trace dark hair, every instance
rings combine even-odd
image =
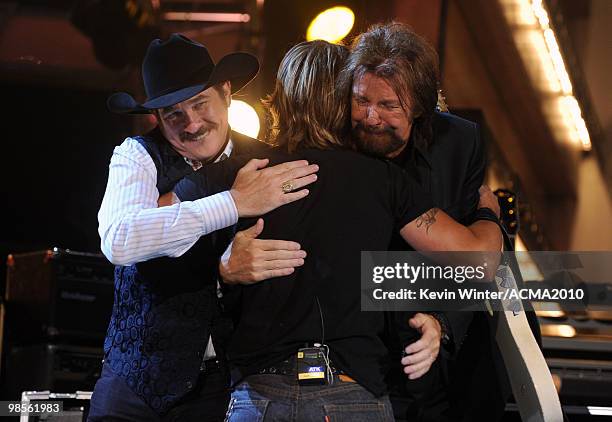
[[[329,149],[345,147],[345,139],[343,135],[348,117],[350,92],[337,89],[337,79],[348,55],[347,46],[333,44],[320,40],[298,43],[286,53],[279,67],[273,93],[263,101],[271,120],[267,141],[272,144],[284,146],[291,152],[298,147],[309,147],[321,149]]]
[[[424,146],[430,143],[433,137],[432,130],[432,122],[438,98],[438,54],[427,41],[416,33],[407,24],[392,22],[391,23],[374,25],[353,40],[349,57],[340,79],[341,86],[350,89],[355,79],[369,73],[385,79],[394,90],[409,118],[413,120],[411,137],[417,145]]]

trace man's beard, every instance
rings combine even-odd
[[[385,158],[390,154],[405,146],[408,140],[403,140],[396,135],[394,127],[386,126],[382,128],[365,127],[362,123],[358,123],[352,130],[352,137],[359,151],[369,155]]]

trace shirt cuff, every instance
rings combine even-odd
[[[228,262],[230,258],[233,244],[233,240],[232,240],[229,245],[224,252],[220,259],[221,263],[225,266]]]
[[[193,202],[200,208],[204,235],[236,224],[238,220],[238,211],[232,196],[229,191],[226,191],[204,198],[199,199]]]
[[[430,315],[437,320],[440,325],[441,329],[441,345],[443,346],[441,349],[449,353],[449,355],[453,353],[454,349],[454,340],[452,336],[452,332],[450,328],[450,323],[445,313],[441,312],[429,312]]]

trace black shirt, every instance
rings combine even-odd
[[[393,162],[412,175],[431,196],[437,207],[443,210],[461,224],[467,225],[473,222],[472,217],[477,208],[479,200],[479,187],[484,183],[485,165],[485,153],[478,126],[474,123],[451,114],[436,112],[432,121],[433,139],[428,146],[418,146],[412,138],[400,155],[394,158]],[[402,315],[389,334],[386,345],[396,353],[392,360],[398,366],[392,370],[403,378],[399,364],[401,350],[407,345],[419,339],[422,334],[409,327],[401,326],[406,316]],[[472,312],[445,312],[452,342],[449,352],[458,352],[468,327],[472,319]],[[388,249],[393,250],[415,250],[398,235],[394,235]],[[394,336],[399,330],[401,339]],[[399,315],[390,314],[391,320]]]
[[[385,392],[384,375],[386,369],[387,351],[379,336],[384,326],[383,313],[360,311],[360,252],[371,250],[386,250],[393,234],[433,206],[430,198],[412,178],[392,163],[349,151],[325,151],[312,149],[289,155],[278,150],[270,153],[272,164],[302,158],[319,165],[318,181],[308,187],[310,194],[304,199],[281,207],[264,216],[264,230],[260,238],[291,240],[299,242],[308,255],[304,266],[300,267],[290,276],[271,279],[242,288],[241,313],[228,352],[231,363],[244,375],[251,374],[289,357],[306,343],[322,341],[322,327],[316,297],[321,305],[325,329],[325,343],[329,346],[332,363],[377,395]],[[193,187],[206,185],[207,194],[211,194],[231,185],[236,171],[245,160],[231,159],[217,165],[207,166],[193,176],[186,191],[179,184],[175,190],[181,200],[188,200],[203,196]],[[240,223],[242,229],[252,225],[252,220]]]
[[[435,113],[432,126],[433,138],[430,144],[419,147],[411,138],[402,153],[393,161],[415,177],[432,197],[436,205],[460,223],[465,224],[471,223],[479,201],[478,189],[483,183],[485,172],[485,153],[478,126],[474,123],[463,119],[449,113]],[[423,376],[415,380],[409,380],[403,372],[400,361],[403,348],[421,337],[420,333],[405,324],[406,316],[395,313],[386,313],[388,327],[385,330],[384,341],[391,353],[390,368],[387,379],[390,396],[396,417],[401,419],[422,418],[434,420],[443,419],[441,412],[445,404],[436,391],[447,388],[444,380],[448,359],[438,360],[443,367],[439,375],[436,364]],[[440,355],[445,358],[456,357],[472,319],[472,312],[459,311],[444,313],[451,343],[441,348]],[[389,246],[389,250],[414,250],[400,236],[394,236]],[[482,358],[475,353],[466,357],[470,360],[454,366],[473,367],[472,363]],[[457,377],[458,388],[466,390],[466,379],[476,379],[471,376]],[[480,341],[486,333],[477,333],[474,339]],[[432,400],[423,401],[428,394]],[[468,375],[470,371],[465,371],[464,375]],[[477,394],[482,397],[482,390]]]

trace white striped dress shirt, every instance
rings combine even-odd
[[[158,208],[157,171],[154,163],[145,148],[132,138],[127,138],[123,143],[115,148],[110,163],[107,187],[98,216],[102,252],[115,265],[129,265],[162,256],[178,257],[192,247],[200,237],[217,230],[236,224],[239,215],[229,190],[202,199],[177,203],[170,206]],[[230,140],[224,152],[228,157],[233,147]]]

